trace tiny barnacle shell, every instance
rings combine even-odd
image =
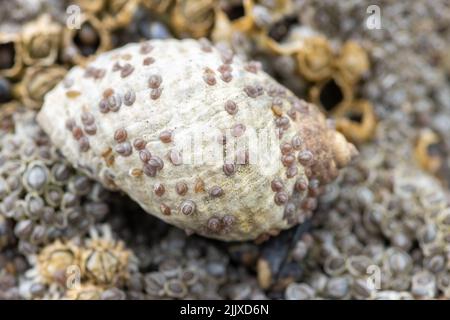
[[[308,190],[309,181],[316,178],[321,186],[336,177],[337,168],[345,166],[357,152],[355,148],[339,133],[328,126],[325,118],[318,108],[299,99],[264,72],[256,62],[247,63],[228,49],[219,49],[205,41],[165,39],[148,41],[145,45],[131,44],[97,56],[90,63],[97,70],[108,70],[94,87],[91,80],[84,77],[86,69],[76,66],[67,73],[74,86],[82,95],[74,100],[67,97],[63,84],[58,85],[46,95],[38,120],[56,147],[78,168],[94,168],[89,174],[108,186],[105,174],[114,168],[114,187],[122,190],[149,212],[169,223],[204,236],[225,240],[248,240],[279,232],[292,226],[283,215],[286,211],[304,213],[317,205],[316,190]],[[216,165],[191,163],[176,138],[209,131],[214,136],[204,143],[205,150],[220,150],[220,155],[227,154],[229,144],[225,130],[230,130],[231,138],[244,140],[253,132],[266,131],[277,147],[266,154],[261,164],[254,164],[248,149],[237,148],[233,161],[221,161]],[[89,136],[80,118],[87,106],[92,106],[97,126],[95,136]],[[108,147],[116,157],[112,168],[108,168],[102,155]],[[111,73],[117,61],[112,56],[134,58],[120,63],[120,68]],[[143,65],[125,68],[126,64],[134,62],[136,56]],[[120,128],[127,128],[127,135],[114,133]],[[217,132],[221,132],[221,144],[217,143]],[[289,105],[293,112],[285,113]],[[195,218],[190,214],[195,207]],[[176,135],[168,134],[173,129]]]

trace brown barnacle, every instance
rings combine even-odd
[[[86,136],[82,136],[78,141],[79,145],[79,150],[82,152],[86,152],[90,149],[90,145],[89,140]]]
[[[139,168],[131,168],[129,171],[129,175],[136,178],[139,177],[141,177],[143,173],[143,170]]]
[[[213,186],[209,191],[209,195],[214,198],[221,197],[224,193],[223,189],[219,186]]]
[[[214,10],[215,4],[214,0],[199,1],[193,0],[176,0],[175,5],[171,13],[171,17],[170,22],[176,34],[181,37],[189,37],[198,38],[207,36],[214,23]]]
[[[148,87],[152,89],[155,89],[159,88],[162,82],[162,77],[158,74],[152,74],[149,78],[148,83]]]
[[[231,163],[227,163],[223,165],[223,171],[227,177],[233,175],[236,171],[236,165]]]
[[[286,171],[286,177],[289,179],[295,177],[298,173],[298,169],[296,165],[291,165]]]
[[[203,76],[203,80],[209,85],[212,86],[216,84],[215,74],[213,70],[209,68],[205,68]]]
[[[206,189],[204,189],[205,187],[204,182],[201,178],[197,178],[195,181],[194,188],[195,193],[199,193],[204,191]]]
[[[11,32],[0,32],[0,75],[9,78],[14,78],[19,75],[23,68],[23,60],[22,55],[23,48],[19,33]]]
[[[247,85],[244,87],[244,91],[247,95],[248,96],[252,98],[256,98],[264,93],[264,92],[263,88],[259,85]]]
[[[170,130],[163,130],[159,135],[159,139],[164,143],[168,143],[172,142],[172,131]]]
[[[350,83],[354,84],[369,70],[370,64],[368,56],[366,52],[357,42],[349,40],[350,41],[345,42],[340,51],[334,63],[338,71],[345,80]]]
[[[152,100],[156,100],[159,99],[162,93],[162,88],[155,88],[157,89],[152,89],[150,93],[150,97]]]
[[[73,126],[71,131],[72,135],[75,140],[80,140],[83,135],[83,131],[82,128],[76,125],[74,126]]]
[[[232,72],[233,70],[232,66],[229,64],[221,64],[218,68],[217,70],[222,74],[228,72]]]
[[[81,114],[81,115],[80,119],[83,125],[91,125],[95,123],[95,119],[92,113],[85,111]]]
[[[157,171],[155,167],[150,165],[151,164],[145,163],[144,164],[143,168],[143,172],[146,176],[151,177],[155,177],[156,175],[156,171]]]
[[[283,191],[280,191],[276,193],[274,197],[274,200],[277,205],[281,205],[285,204],[288,200],[289,197],[287,193]]]
[[[283,111],[280,105],[274,104],[272,104],[271,109],[274,115],[278,117],[281,117],[283,115]]]
[[[223,72],[220,77],[222,81],[227,82],[225,83],[229,83],[233,78],[232,74],[230,73],[232,72],[227,71],[225,72]]]
[[[221,229],[221,221],[216,217],[211,217],[207,222],[207,227],[208,231],[215,233],[219,232]]]
[[[97,126],[94,122],[93,124],[85,125],[84,127],[84,131],[87,133],[85,134],[91,135],[95,135],[97,131]]]
[[[102,99],[98,104],[99,111],[102,113],[107,113],[109,112],[109,108],[107,99]]]
[[[175,188],[177,194],[183,196],[188,192],[188,188],[187,184],[183,181],[180,181],[176,183]]]
[[[163,184],[158,182],[159,183],[156,183],[153,187],[153,188],[155,195],[159,197],[163,196],[165,192],[165,188]]]
[[[174,149],[173,149],[168,152],[168,157],[171,163],[176,166],[180,165],[184,162],[182,160],[182,156],[181,154],[178,150]]]
[[[326,79],[332,74],[334,57],[331,47],[327,39],[321,36],[312,36],[314,37],[309,37],[304,40],[303,47],[298,51],[296,55],[299,73],[309,81],[320,81]]]
[[[212,46],[210,41],[206,38],[202,37],[203,38],[200,38],[198,42],[199,42],[200,47],[203,52],[208,53],[212,52]]]
[[[140,160],[144,163],[148,163],[152,157],[152,154],[146,149],[141,149],[139,152],[139,156]]]
[[[122,128],[118,128],[114,133],[114,140],[118,142],[119,143],[125,142],[127,139],[128,134],[127,133],[126,129]]]
[[[27,68],[25,73],[21,81],[14,89],[15,94],[23,104],[30,108],[36,109],[40,108],[44,100],[45,94],[55,87],[59,81],[63,79],[66,73],[66,69],[55,65],[54,66],[44,67],[33,67]],[[73,99],[80,95],[80,92],[76,90],[70,90],[66,92],[68,98]]]
[[[163,215],[167,216],[171,215],[171,211],[170,207],[163,203],[160,206],[160,210]]]
[[[260,69],[261,71],[262,66],[260,62],[258,61],[249,61],[244,67],[245,70],[252,73],[257,74]]]
[[[294,154],[290,153],[288,154],[286,154],[282,155],[281,160],[283,164],[285,167],[289,167],[295,162],[295,158]]]
[[[130,89],[126,91],[123,97],[123,101],[126,106],[131,106],[135,103],[136,99],[136,93],[132,90]]]
[[[281,179],[280,178],[276,178],[271,181],[271,188],[273,192],[279,192],[283,190],[284,189],[284,185]]]
[[[80,18],[80,28],[65,28],[63,32],[63,60],[72,62],[78,64],[82,64],[86,63],[89,56],[108,50],[111,46],[111,37],[110,33],[97,17],[89,13],[83,13]]]
[[[115,158],[113,154],[112,149],[111,147],[108,147],[101,155],[104,160],[107,167],[111,167],[114,164]]]
[[[162,159],[157,156],[152,156],[149,161],[148,164],[153,167],[159,171],[163,169],[164,165],[164,163]]]
[[[365,100],[358,100],[351,103],[345,108],[338,109],[334,114],[335,118],[336,129],[342,133],[349,140],[356,143],[362,143],[371,139],[374,135],[377,122],[374,110],[372,104]]]
[[[145,67],[146,66],[153,64],[155,61],[156,60],[152,57],[147,57],[143,59],[142,63]]]
[[[293,150],[293,146],[289,143],[287,142],[285,142],[281,144],[280,148],[282,155],[286,155],[290,154]]]
[[[145,140],[141,138],[137,138],[133,141],[133,145],[135,149],[139,151],[145,149],[146,145],[147,144]],[[151,153],[150,155],[149,159],[151,157]]]
[[[433,147],[437,146],[440,141],[440,139],[438,135],[430,129],[423,129],[419,134],[414,149],[414,153],[416,160],[422,168],[431,173],[435,173],[442,167],[443,157],[438,154],[432,154]]]
[[[239,137],[243,135],[245,133],[246,127],[242,124],[241,123],[234,125],[231,129],[231,135],[235,137]]]
[[[285,117],[286,116],[282,116],[275,119],[275,125],[279,128],[285,129],[289,128],[290,124],[290,122],[289,118]]]
[[[238,112],[238,108],[237,104],[233,101],[231,100],[227,100],[225,103],[225,110],[231,115],[233,115],[237,113]]]
[[[154,48],[149,42],[143,42],[140,46],[139,53],[143,55],[144,55],[148,54],[152,52]]]
[[[292,120],[296,120],[297,118],[297,112],[294,108],[290,108],[287,112],[287,114]]]
[[[226,230],[230,228],[236,223],[236,217],[230,214],[226,214],[226,215],[222,217],[222,224]]]
[[[121,78],[125,78],[132,74],[134,70],[134,68],[131,64],[127,63],[121,68],[120,74]]]
[[[33,65],[50,66],[56,61],[58,54],[58,50],[60,43],[60,36],[62,29],[60,25],[54,22],[48,14],[43,14],[34,21],[32,21],[24,25],[22,32],[23,58],[24,63],[28,65]]]
[[[108,108],[110,111],[115,112],[119,111],[120,108],[122,104],[122,99],[120,95],[118,94],[112,94],[106,99]]]
[[[81,95],[81,92],[76,90],[70,90],[66,91],[66,96],[70,99],[74,99]]]
[[[314,157],[312,153],[308,150],[303,150],[305,151],[300,151],[297,156],[298,161],[303,165],[306,166],[308,166],[312,164]]]
[[[181,213],[188,216],[193,214],[195,212],[196,208],[195,202],[194,202],[191,200],[186,200],[181,203],[180,208]]]
[[[131,142],[125,141],[127,142],[118,143],[120,144],[116,145],[115,150],[118,154],[124,157],[127,157],[131,155],[132,153],[132,147],[130,143]]]
[[[300,150],[302,146],[302,139],[297,135],[295,135],[291,140],[291,146],[292,146],[294,150]]]

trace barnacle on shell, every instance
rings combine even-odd
[[[250,68],[228,49],[209,46],[193,40],[155,40],[139,44],[134,44],[100,55],[85,68],[76,67],[66,76],[74,85],[68,89],[61,84],[46,96],[46,101],[38,120],[54,143],[75,166],[105,183],[113,181],[116,186],[126,192],[146,210],[170,223],[206,236],[227,240],[253,239],[270,235],[299,222],[315,208],[317,194],[297,192],[294,187],[298,179],[316,179],[320,185],[336,178],[339,169],[347,164],[356,153],[356,149],[340,134],[329,127],[324,117],[315,106],[300,100],[258,68]],[[270,160],[264,152],[259,155],[261,163],[251,164],[253,155],[249,146],[240,146],[218,161],[190,162],[187,150],[182,152],[184,140],[196,134],[211,132],[216,135],[203,146],[223,156],[223,147],[231,144],[232,139],[247,139],[247,133],[265,131],[274,142],[273,153]],[[84,113],[92,113],[92,121],[99,124],[95,133],[89,134],[82,119]],[[145,140],[148,154],[144,159],[142,150],[135,150],[131,143],[137,139]],[[232,117],[225,109],[225,104],[230,98],[238,105],[239,111]],[[179,181],[187,182],[189,192],[181,197],[174,189]],[[173,142],[161,141],[160,132],[175,129]],[[239,166],[234,174],[224,174],[224,160]],[[195,205],[195,214],[183,214],[185,200]],[[137,96],[128,106],[121,103],[130,90]],[[283,183],[281,189],[271,190],[271,181],[279,178]],[[124,128],[128,134],[117,142],[116,129]],[[150,55],[155,61],[152,65],[142,67],[142,60]],[[112,152],[115,158],[114,162],[105,162],[104,152]],[[144,174],[135,176],[128,173],[134,168],[141,168]],[[102,80],[89,76],[97,70],[102,70]],[[164,187],[165,192],[154,192],[155,182]],[[279,110],[275,115],[272,107],[275,102]],[[197,188],[198,181],[202,181],[203,188]],[[53,121],[54,117],[60,119],[59,124]],[[223,139],[216,140],[219,132]],[[68,94],[76,90],[77,95]]]

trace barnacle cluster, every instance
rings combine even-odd
[[[18,249],[24,253],[33,253],[40,247],[58,239],[68,238],[85,233],[93,223],[101,220],[107,213],[109,209],[104,199],[106,195],[105,191],[101,185],[92,181],[82,174],[73,170],[71,166],[51,144],[48,138],[35,122],[36,112],[17,109],[12,116],[13,127],[10,132],[2,131],[0,142],[0,216],[14,224],[14,234],[18,239]]]
[[[450,299],[450,129],[450,61],[449,57],[450,9],[446,1],[380,1],[289,0],[0,0],[0,299],[292,299]],[[237,150],[236,159],[216,167],[190,166],[175,145],[178,137],[187,135],[202,123],[217,124],[222,131],[212,143],[223,151],[231,139],[243,139],[252,128],[275,128],[278,152],[267,152],[263,168],[251,171],[249,150]],[[358,147],[359,155],[349,163],[357,152],[343,137]]]
[[[25,274],[21,282],[20,291],[27,298],[85,300],[103,298],[112,292],[124,294],[120,289],[128,282],[132,272],[137,272],[137,262],[132,252],[127,249],[122,241],[114,237],[109,224],[99,224],[91,227],[88,236],[84,237],[77,236],[67,240],[58,239],[42,248],[37,254],[29,256],[31,267]],[[44,289],[37,291],[36,287]]]
[[[285,288],[285,298],[290,299],[309,299],[317,297],[339,299],[349,298],[356,299],[394,299],[403,298],[412,299],[449,298],[448,281],[450,273],[447,260],[450,247],[448,243],[448,229],[445,222],[450,208],[448,193],[436,179],[423,172],[417,166],[406,163],[402,159],[404,154],[412,155],[413,149],[396,152],[385,147],[387,143],[386,139],[397,139],[402,142],[402,137],[387,136],[383,131],[390,131],[396,123],[390,122],[376,134],[376,144],[362,148],[360,158],[355,166],[344,171],[341,180],[326,191],[313,223],[316,229],[302,236],[292,249],[292,255],[304,268],[303,274]],[[375,273],[379,274],[378,283],[373,282]],[[407,128],[401,128],[403,134],[408,134]],[[394,163],[403,161],[402,165],[391,166]]]

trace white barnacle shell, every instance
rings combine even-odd
[[[341,135],[328,126],[326,120],[316,107],[297,98],[254,64],[250,65],[226,49],[215,48],[204,40],[153,40],[139,44],[131,44],[100,55],[85,68],[77,66],[68,73],[65,80],[47,94],[38,121],[54,143],[73,165],[100,181],[107,187],[124,191],[147,211],[170,223],[186,230],[210,237],[225,240],[245,240],[277,234],[281,230],[303,221],[314,209],[321,186],[336,178],[339,168],[347,164],[357,150]]]

